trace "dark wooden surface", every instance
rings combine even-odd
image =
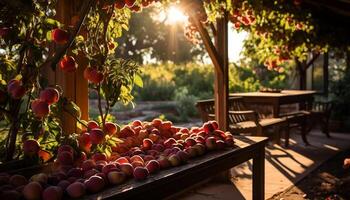
[[[225,150],[211,152],[201,157],[189,161],[188,164],[177,167],[171,168],[167,170],[163,170],[143,181],[130,180],[124,184],[117,186],[108,188],[97,194],[85,196],[85,200],[100,199],[161,199],[168,197],[197,183],[205,180],[250,159],[253,159],[253,199],[257,200],[264,199],[264,149],[268,139],[264,137],[255,137],[235,136],[236,144],[234,148],[229,148]]]
[[[316,92],[317,91],[305,90],[306,91],[300,90],[284,90],[280,93],[257,92],[237,93],[231,93],[230,96],[243,97],[245,102],[248,104],[259,104],[272,105],[273,109],[273,117],[277,118],[278,117],[280,116],[280,105],[298,103],[300,103],[300,109],[306,109],[305,104],[306,106],[305,102],[307,105],[311,105],[313,100],[313,96]]]

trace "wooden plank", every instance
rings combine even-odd
[[[228,64],[229,66],[228,59],[228,17],[226,12],[224,17],[217,20],[217,34],[215,38],[215,45],[220,59],[221,57],[221,70],[215,70],[215,86],[214,90],[215,102],[215,115],[218,122],[221,130],[228,130],[229,123],[228,122],[228,95],[229,91],[228,84]]]

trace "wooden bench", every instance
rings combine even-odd
[[[241,97],[230,97],[229,100],[229,131],[235,134],[242,134],[248,133],[253,135],[260,136],[264,135],[266,130],[272,128],[274,129],[274,135],[278,142],[279,144],[280,134],[281,130],[283,129],[285,133],[285,137],[289,136],[288,123],[285,118],[260,118],[257,112],[247,109]],[[209,121],[215,119],[215,103],[213,99],[206,100],[202,100],[197,102],[196,106],[202,118],[203,122]]]
[[[311,112],[310,110],[311,116],[311,127],[318,123],[321,125],[321,129],[323,133],[325,133],[328,138],[330,137],[329,130],[329,122],[331,115],[331,114],[333,107],[333,102],[329,101],[324,102],[318,101],[316,101],[313,104]]]

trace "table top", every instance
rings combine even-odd
[[[237,164],[246,160],[240,160],[242,156],[248,161],[248,157],[252,158],[253,150],[257,150],[261,151],[261,148],[264,148],[268,139],[264,137],[235,136],[235,146],[224,150],[210,152],[200,157],[189,160],[187,164],[160,171],[156,174],[149,177],[143,181],[136,181],[132,179],[121,185],[107,188],[101,192],[96,194],[85,196],[85,199],[135,199],[136,196],[139,199],[148,199],[149,197],[158,198],[172,194],[176,191],[188,187],[186,184],[193,184],[203,179],[209,178],[211,174],[213,175],[218,173],[218,170],[226,170],[222,167],[228,167],[227,165]]]
[[[310,90],[282,90],[282,91],[278,93],[268,92],[254,92],[236,93],[230,93],[230,96],[234,96],[249,97],[279,97],[294,96],[307,95],[311,95],[316,94],[316,91]]]

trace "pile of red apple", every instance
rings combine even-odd
[[[103,153],[93,153],[89,160],[84,152],[79,152],[75,150],[69,145],[64,145],[60,146],[57,152],[57,158],[53,166],[54,173],[48,175],[43,173],[37,174],[28,179],[20,175],[16,175],[0,174],[0,197],[7,199],[19,199],[23,197],[29,200],[43,199],[46,200],[57,200],[62,199],[64,195],[74,198],[79,198],[86,194],[90,194],[99,192],[109,186],[122,184],[129,179],[133,178],[140,181],[161,170],[185,164],[192,158],[203,155],[209,151],[220,150],[233,146],[234,142],[232,134],[228,132],[224,132],[218,129],[218,124],[214,121],[207,122],[201,127],[194,127],[190,129],[176,127],[169,121],[162,121],[159,119],[155,119],[151,122],[147,122],[135,121],[119,130],[118,128],[111,125],[103,131],[93,122],[89,122],[90,129],[81,133],[85,140],[79,140],[79,142],[90,143],[100,143],[109,138],[104,138],[104,134],[109,134],[118,136],[124,142],[115,147],[112,155],[108,157]],[[34,153],[38,149],[31,149]],[[90,136],[95,134],[99,136]],[[37,145],[31,145],[37,147]]]

